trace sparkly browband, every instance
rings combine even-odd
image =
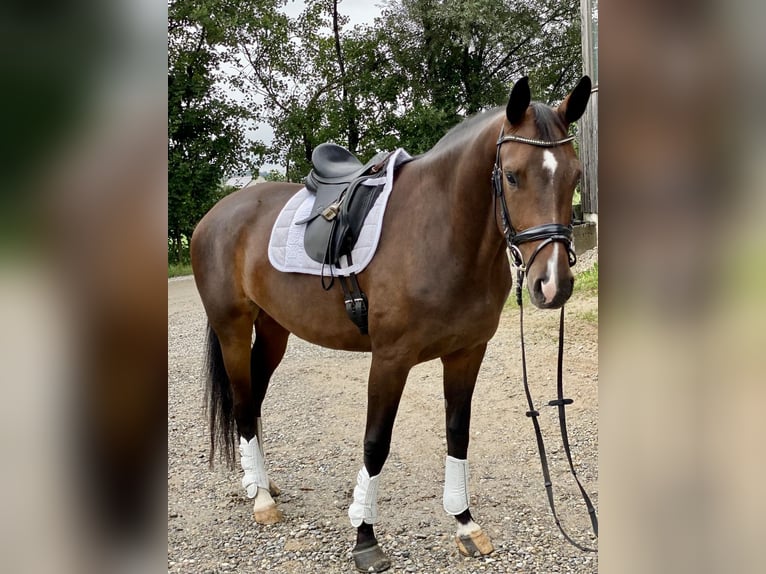
[[[514,135],[508,135],[502,136],[502,134],[497,143],[500,144],[507,141],[513,141],[541,147],[553,147],[570,142],[577,138],[575,136],[571,136],[555,141],[548,141],[532,139]]]

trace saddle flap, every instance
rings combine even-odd
[[[342,203],[340,213],[338,217],[338,228],[335,235],[334,252],[338,257],[346,253],[350,253],[358,238],[367,215],[385,186],[381,184],[374,186],[361,185],[356,188],[357,192],[352,194]]]
[[[358,178],[344,192],[336,204],[331,217],[323,216],[323,212],[315,207],[308,219],[304,236],[304,246],[309,257],[321,263],[330,263],[335,264],[342,255],[350,254],[357,240],[365,219],[385,185],[368,186],[363,183],[372,176],[363,178]]]
[[[314,217],[306,226],[304,237],[304,247],[308,256],[315,261],[322,263],[329,263],[329,251],[328,246],[333,233],[334,229],[337,224],[337,218],[329,221],[321,217]]]
[[[321,185],[313,190],[308,186],[308,177],[306,186],[309,191],[313,191],[317,196],[310,214],[305,218],[295,223],[298,224],[303,224],[311,221],[321,215],[331,206],[335,204],[339,204],[348,185],[344,183],[331,185]]]

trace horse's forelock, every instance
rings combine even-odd
[[[562,135],[567,133],[567,129],[561,116],[553,109],[547,105],[540,102],[533,102],[529,105],[533,108],[535,125],[538,133],[536,138],[545,141],[553,141],[559,139]]]

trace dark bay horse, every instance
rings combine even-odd
[[[191,254],[195,279],[208,319],[207,361],[211,451],[217,446],[233,464],[238,438],[244,486],[254,502],[255,522],[267,524],[283,518],[273,498],[277,489],[267,475],[262,448],[261,409],[270,378],[283,357],[290,332],[309,342],[335,349],[372,352],[363,461],[348,516],[358,535],[352,553],[358,570],[383,571],[391,564],[377,543],[373,526],[378,519],[377,492],[382,470],[389,451],[394,421],[409,371],[415,364],[438,358],[442,361],[446,416],[447,455],[445,464],[444,509],[457,519],[457,546],[464,555],[489,554],[494,547],[472,517],[469,509],[467,456],[472,395],[488,341],[494,334],[513,281],[506,248],[510,245],[526,269],[530,299],[539,308],[560,308],[570,297],[573,285],[571,246],[565,236],[572,217],[572,198],[581,170],[567,130],[570,124],[581,118],[591,93],[590,79],[585,76],[557,108],[532,101],[526,77],[513,86],[507,106],[485,112],[452,128],[430,151],[399,168],[384,218],[384,227],[376,255],[357,279],[369,302],[369,335],[362,335],[346,314],[341,289],[322,290],[318,276],[279,272],[268,262],[267,245],[278,212],[302,186],[283,183],[262,184],[226,196],[199,222],[191,241]]]

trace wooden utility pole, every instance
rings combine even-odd
[[[580,0],[581,11],[582,55],[585,73],[591,78],[594,88],[590,102],[580,123],[579,144],[580,157],[583,165],[583,175],[581,185],[581,195],[584,220],[598,223],[598,57],[598,21],[593,19],[593,4],[597,6],[597,0]]]

